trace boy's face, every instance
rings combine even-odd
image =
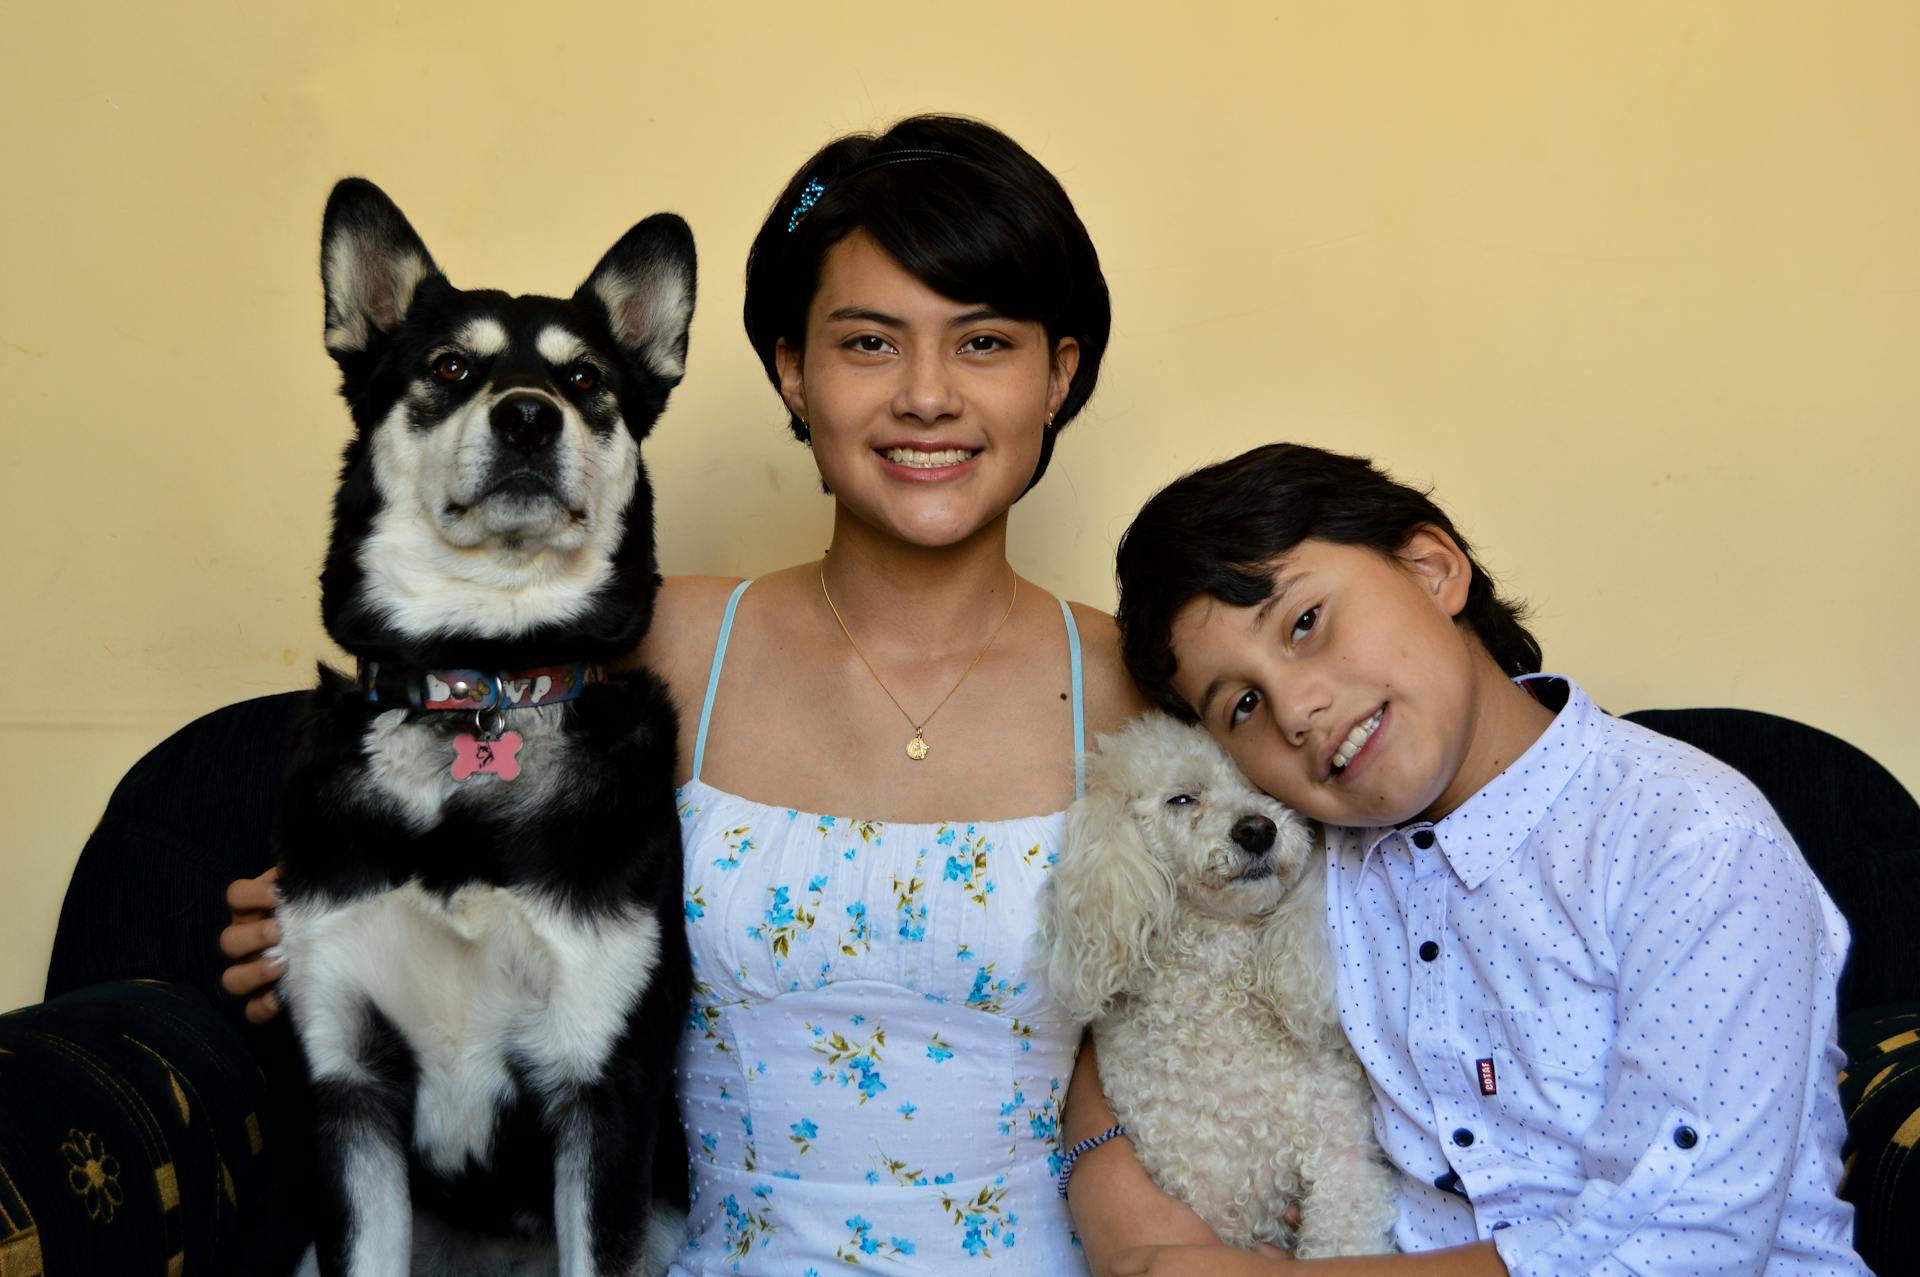
[[[1179,667],[1173,684],[1252,781],[1297,810],[1333,825],[1380,826],[1445,815],[1510,762],[1475,759],[1476,718],[1488,672],[1506,686],[1493,662],[1454,619],[1465,604],[1471,567],[1450,538],[1434,529],[1417,532],[1396,560],[1367,549],[1319,541],[1305,541],[1274,564],[1275,593],[1254,607],[1234,607],[1206,596],[1192,600],[1177,614],[1171,634]]]

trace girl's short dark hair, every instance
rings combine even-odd
[[[1071,421],[1093,392],[1110,331],[1110,296],[1090,237],[1057,179],[1011,138],[984,123],[954,116],[923,115],[903,119],[881,134],[851,134],[829,142],[797,171],[771,209],[749,249],[744,310],[745,330],[771,381],[780,386],[774,351],[783,338],[796,351],[804,344],[806,319],[828,250],[857,229],[865,232],[915,278],[948,299],[986,304],[1011,318],[1040,322],[1051,347],[1069,336],[1080,346],[1078,367],[1043,443],[1034,483],[1050,461],[1055,435]],[[804,422],[790,413],[790,429],[803,441],[808,438]]]
[[[1500,597],[1466,539],[1425,492],[1400,484],[1366,459],[1283,442],[1265,446],[1177,479],[1149,500],[1124,533],[1116,555],[1120,598],[1116,609],[1126,667],[1145,693],[1167,711],[1192,722],[1196,712],[1171,686],[1178,666],[1170,636],[1176,615],[1192,599],[1205,595],[1237,608],[1257,605],[1272,595],[1275,561],[1306,540],[1321,540],[1395,556],[1422,526],[1443,530],[1467,557],[1471,573],[1467,601],[1458,619],[1468,625],[1501,669],[1511,676],[1539,672],[1543,660],[1540,645],[1523,624],[1524,608]]]

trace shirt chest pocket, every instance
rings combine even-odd
[[[1615,1034],[1611,1006],[1601,1000],[1575,997],[1553,1007],[1502,1007],[1491,1016],[1494,1029],[1520,1063],[1544,1077],[1599,1082],[1605,1055]]]

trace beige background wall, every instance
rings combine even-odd
[[[1920,500],[1920,5],[1850,2],[1090,4],[505,4],[406,6],[343,0],[329,5],[9,5],[0,19],[0,418],[5,424],[0,613],[0,1008],[35,999],[70,864],[119,773],[174,726],[229,700],[303,684],[321,653],[315,585],[332,470],[347,427],[320,342],[316,228],[330,181],[357,171],[387,186],[457,283],[569,290],[627,224],[662,206],[685,213],[699,237],[704,272],[689,375],[652,445],[668,571],[758,572],[817,550],[829,512],[738,330],[741,265],[753,227],[793,166],[831,134],[938,107],[996,121],[1056,169],[1096,235],[1115,295],[1115,334],[1103,388],[1015,524],[1017,560],[1046,586],[1109,607],[1112,540],[1147,493],[1180,470],[1283,435],[1372,454],[1438,491],[1513,590],[1533,600],[1551,666],[1577,672],[1608,707],[1725,703],[1783,711],[1852,738],[1920,790],[1914,549]]]

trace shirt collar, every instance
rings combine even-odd
[[[1407,835],[1430,828],[1452,872],[1469,891],[1477,888],[1531,836],[1591,750],[1591,725],[1600,712],[1572,679],[1560,679],[1566,684],[1566,702],[1542,734],[1520,757],[1448,815],[1430,825],[1423,822],[1400,827],[1357,831],[1366,862],[1395,833]]]

